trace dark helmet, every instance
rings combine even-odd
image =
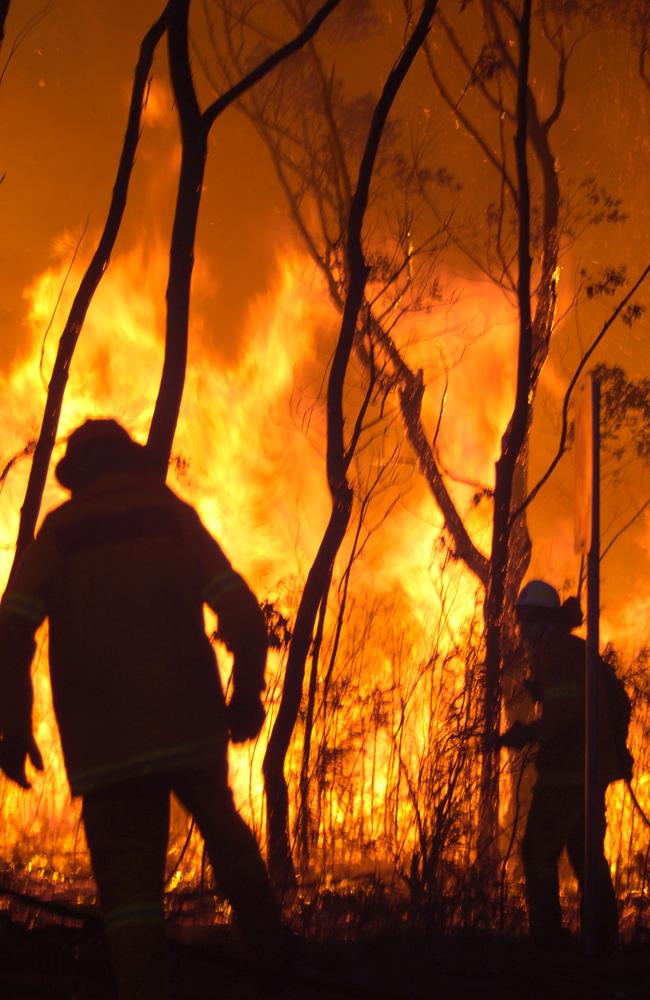
[[[134,442],[126,430],[116,421],[111,419],[88,420],[73,432],[68,439],[66,453],[56,467],[55,473],[58,480],[66,489],[75,490],[100,476],[114,472],[140,469],[144,470],[146,466],[144,447]]]

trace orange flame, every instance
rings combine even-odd
[[[332,694],[346,704],[345,718],[332,711],[317,716],[321,745],[319,789],[328,796],[329,861],[353,857],[344,845],[346,830],[354,825],[359,859],[372,843],[375,858],[407,851],[415,842],[413,790],[399,775],[419,775],[432,733],[443,728],[446,708],[464,684],[462,652],[467,623],[476,611],[477,583],[441,542],[441,517],[421,477],[409,475],[414,461],[402,446],[396,456],[397,477],[372,506],[367,527],[376,526],[352,570],[353,592],[343,646],[329,682]],[[291,617],[330,510],[324,470],[324,413],[319,393],[339,320],[305,261],[294,255],[283,260],[274,288],[251,305],[239,352],[227,364],[216,355],[207,315],[193,312],[187,380],[169,479],[173,488],[190,500],[256,592]],[[451,491],[480,547],[488,549],[490,504],[471,500],[483,486],[491,486],[500,437],[512,404],[514,327],[506,303],[489,285],[480,285],[455,308],[456,333],[435,317],[418,318],[403,335],[412,366],[426,371],[425,426],[434,438],[448,372],[445,406],[436,443],[452,476]],[[116,415],[140,441],[145,441],[162,366],[163,292],[168,260],[161,244],[116,256],[95,297],[73,362],[60,427],[61,440],[89,415]],[[52,710],[43,645],[35,669],[35,730],[48,766],[28,796],[2,783],[4,806],[0,840],[23,861],[60,871],[88,870],[76,805],[70,804]],[[37,433],[46,392],[38,370],[42,340],[66,271],[61,263],[37,277],[26,293],[31,347],[2,385],[4,457],[20,451]],[[231,754],[231,776],[238,803],[259,833],[263,818],[261,763],[269,724],[257,745]],[[20,460],[7,476],[0,513],[3,534],[2,573],[8,573],[28,464]],[[360,452],[357,485],[367,480],[402,433],[392,430],[384,440],[384,453],[376,442]],[[328,635],[318,673],[322,690],[341,592],[331,594]],[[195,879],[200,868],[200,847],[194,842],[172,884]],[[278,700],[281,656],[271,656],[269,692],[271,718]],[[199,301],[211,278],[199,258],[194,274],[193,301]],[[44,513],[65,498],[51,475],[44,496]],[[43,351],[45,376],[50,371],[57,340],[57,319]],[[385,825],[389,800],[400,830],[392,847]],[[300,766],[300,740],[295,740],[287,767],[292,782]],[[447,655],[436,662],[436,699],[426,673],[435,649]],[[75,285],[75,271],[61,298],[58,316],[65,316]],[[227,682],[229,660],[220,650],[220,667]],[[349,538],[339,561],[342,568],[351,554]],[[181,838],[182,816],[175,817],[175,838]],[[434,355],[435,370],[426,367]]]

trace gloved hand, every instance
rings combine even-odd
[[[26,776],[26,758],[29,757],[34,768],[39,771],[43,771],[44,767],[40,751],[31,733],[25,736],[7,735],[0,741],[0,768],[8,778],[24,789],[30,789],[31,785]]]
[[[263,725],[266,715],[264,706],[259,695],[253,696],[238,696],[235,692],[227,708],[227,716],[231,739],[233,743],[241,743],[254,738],[258,735]]]

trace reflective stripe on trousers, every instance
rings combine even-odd
[[[83,819],[121,1000],[165,1000],[168,996],[163,909],[163,890],[169,821],[169,794],[171,790],[195,819],[203,836],[218,887],[231,904],[246,943],[262,964],[279,963],[284,942],[279,915],[256,839],[235,809],[228,785],[225,749],[223,759],[204,769],[129,781],[87,794],[83,800]]]

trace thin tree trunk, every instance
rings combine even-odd
[[[182,156],[171,242],[166,301],[167,305],[165,351],[162,375],[147,442],[147,448],[159,476],[165,479],[181,403],[186,371],[191,277],[194,263],[194,246],[207,154],[207,139],[209,128],[202,118],[192,80],[188,47],[189,0],[172,0],[168,27],[168,50],[171,81],[179,115],[182,141]]]
[[[289,841],[288,806],[288,788],[284,773],[284,763],[301,703],[305,666],[318,609],[337,554],[348,526],[352,508],[352,491],[347,480],[347,472],[360,430],[359,418],[348,448],[344,440],[343,393],[346,373],[363,301],[368,272],[361,242],[361,234],[376,156],[387,118],[397,93],[428,32],[438,0],[427,0],[411,36],[387,79],[374,112],[350,208],[346,252],[348,286],[340,333],[333,358],[327,390],[327,477],[332,503],[330,518],[318,551],[309,573],[300,603],[288,656],[281,703],[268,744],[263,766],[267,800],[267,827],[268,861],[272,879],[281,887],[294,884],[295,876]]]
[[[519,336],[517,378],[514,409],[503,439],[501,454],[496,464],[492,542],[490,560],[490,573],[485,605],[485,666],[484,711],[485,733],[488,740],[499,732],[501,703],[500,669],[501,665],[501,627],[504,608],[510,529],[510,518],[513,482],[517,461],[526,440],[530,408],[529,398],[532,355],[532,324],[530,294],[530,200],[527,161],[528,71],[530,48],[530,20],[532,0],[524,0],[523,12],[519,25],[519,69],[515,147],[519,187],[518,195],[519,235],[517,292],[519,314]],[[498,824],[498,751],[486,748],[482,761],[479,812],[479,853],[482,858],[496,861]]]
[[[298,837],[302,869],[306,869],[309,862],[311,827],[309,804],[309,767],[316,695],[318,680],[318,669],[323,638],[329,588],[331,581],[331,576],[321,601],[312,653],[304,731],[304,737],[299,784]]]
[[[341,0],[330,0],[323,4],[299,34],[264,60],[242,79],[201,112],[193,82],[188,50],[188,24],[190,0],[171,0],[168,30],[170,75],[179,113],[182,143],[182,157],[170,251],[170,262],[166,295],[167,307],[165,353],[162,375],[147,442],[147,448],[159,476],[165,479],[181,404],[186,370],[191,279],[194,260],[194,245],[207,156],[207,142],[210,129],[218,117],[244,93],[310,40]]]
[[[105,227],[92,259],[80,284],[59,342],[57,353],[49,385],[41,427],[33,458],[21,514],[15,555],[10,578],[24,549],[33,539],[40,510],[45,483],[58,428],[62,405],[74,351],[89,307],[98,285],[107,268],[122,220],[140,132],[141,114],[155,49],[166,27],[167,13],[166,9],[144,37],[135,71],[127,127]]]

